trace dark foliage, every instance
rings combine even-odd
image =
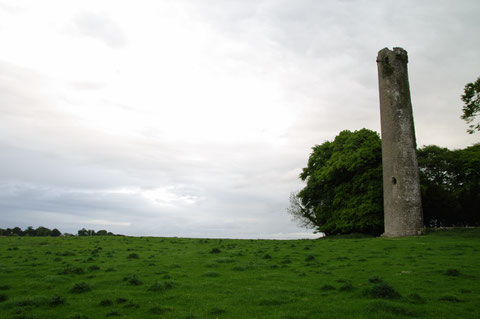
[[[381,141],[377,133],[366,129],[354,132],[343,131],[332,141],[315,146],[300,177],[307,184],[300,192],[291,194],[289,212],[302,226],[315,229],[328,235],[350,234],[355,233],[378,235],[383,231],[383,197],[381,151]],[[480,143],[466,148],[453,151],[435,146],[425,146],[417,151],[425,226],[430,227],[461,226],[480,226],[480,158]]]
[[[210,253],[215,254],[221,253],[221,250],[218,248],[213,248],[210,252]]]
[[[460,271],[456,269],[447,269],[444,274],[448,276],[456,277],[460,275]]]
[[[136,286],[141,285],[144,283],[135,275],[129,275],[125,277],[124,276],[123,281],[126,281],[129,285]]]
[[[103,307],[111,306],[113,305],[113,301],[109,299],[104,299],[100,301],[99,305]]]
[[[48,303],[51,306],[56,306],[64,304],[66,301],[66,299],[62,296],[61,296],[58,295],[51,298]]]
[[[3,302],[7,300],[8,298],[9,297],[5,294],[0,294],[0,302]]]
[[[464,93],[461,97],[462,101],[465,103],[462,110],[463,112],[461,118],[466,121],[470,128],[466,131],[470,134],[472,134],[476,131],[480,131],[480,121],[474,124],[474,120],[480,113],[480,77],[474,82],[465,84]]]
[[[78,294],[87,292],[92,290],[91,289],[90,287],[86,282],[82,282],[74,285],[74,287],[69,291],[72,293]]]
[[[372,288],[365,290],[365,294],[373,298],[390,299],[396,299],[400,297],[400,294],[391,286],[387,283],[385,282],[381,282],[377,284],[375,284]]]
[[[363,233],[380,234],[383,229],[383,208],[381,154],[381,140],[377,133],[366,129],[353,132],[349,131],[343,131],[331,142],[327,142],[315,146],[307,164],[300,176],[307,185],[297,194],[291,194],[289,212],[302,226],[313,228],[328,235],[332,234]]]
[[[423,207],[425,225],[431,227],[458,226],[476,226],[480,225],[480,184],[480,143],[466,148],[453,151],[433,145],[424,147],[418,150],[418,160],[419,164]]]

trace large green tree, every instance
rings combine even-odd
[[[449,226],[480,225],[480,143],[466,148],[453,151],[433,145],[424,147],[418,150],[418,157],[420,172],[424,218],[426,226]]]
[[[378,133],[365,129],[353,132],[347,130],[341,132],[332,142],[328,141],[314,147],[308,161],[308,165],[303,170],[299,177],[307,184],[302,190],[291,195],[288,211],[302,226],[313,228],[328,235],[359,232],[363,233],[380,234],[383,230],[383,208],[381,154],[381,141]]]
[[[474,120],[480,113],[480,77],[474,82],[465,84],[464,93],[461,98],[464,103],[463,110],[462,108],[463,113],[461,117],[463,119],[469,124],[469,129],[466,129],[468,133],[472,134],[476,131],[480,131],[480,121],[475,123]]]

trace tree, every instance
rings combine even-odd
[[[96,232],[96,236],[107,236],[108,234],[107,230],[98,230],[100,231]]]
[[[377,133],[366,129],[353,132],[349,131],[343,131],[331,142],[325,142],[314,147],[307,164],[300,175],[301,180],[306,182],[306,186],[299,192],[290,196],[290,206],[287,211],[303,226],[313,228],[326,234],[342,234],[358,232],[362,233],[379,234],[383,231],[383,199],[381,153],[381,141]]]
[[[56,228],[54,228],[51,232],[50,236],[54,237],[58,237],[61,236],[62,233]]]
[[[84,228],[80,229],[82,230],[78,230],[78,236],[88,236],[88,231]]]
[[[456,199],[454,195],[455,183],[455,179],[452,172],[452,162],[453,158],[450,150],[433,145],[422,147],[417,151],[417,155],[419,168],[424,219],[424,224],[429,227],[451,226],[455,224]]]
[[[462,110],[463,112],[461,118],[466,121],[469,125],[469,129],[467,129],[468,134],[472,134],[476,131],[480,131],[480,121],[473,123],[476,116],[480,115],[480,77],[474,82],[465,84],[464,93],[461,97],[461,100],[465,103]]]
[[[24,234],[24,233],[21,229],[20,227],[14,227],[12,231],[12,233],[18,236],[23,236]]]
[[[25,228],[24,235],[27,236],[36,236],[36,232],[33,228],[32,226],[28,226],[26,230]]]
[[[424,147],[418,150],[418,156],[424,216],[424,221],[427,226],[437,227],[440,226],[451,226],[480,225],[480,143],[466,148],[453,151],[433,145]]]
[[[39,226],[35,231],[36,236],[44,237],[46,236],[50,236],[51,234],[51,230],[45,227],[41,226]]]

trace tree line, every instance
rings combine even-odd
[[[0,227],[0,236],[19,236],[42,237],[49,237],[70,236],[74,236],[73,234],[67,233],[63,233],[56,228],[52,230],[46,227],[40,226],[35,229],[31,226],[28,226],[24,231],[20,227],[8,228],[4,229]],[[97,231],[83,228],[77,231],[77,236],[111,236],[115,235],[115,234],[106,230],[99,230]]]
[[[378,235],[382,233],[384,228],[383,211],[383,192],[381,140],[377,132],[366,129],[353,132],[344,130],[333,140],[314,147],[307,164],[299,178],[307,184],[300,192],[291,193],[288,211],[301,225],[328,234],[366,233]],[[421,192],[425,226],[430,227],[461,226],[480,226],[480,143],[463,149],[451,150],[433,145],[422,147],[417,151],[420,176]]]

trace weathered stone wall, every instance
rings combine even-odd
[[[385,231],[383,235],[389,237],[419,235],[423,233],[423,217],[420,188],[413,117],[407,68],[408,58],[407,52],[401,48],[395,48],[391,50],[384,48],[378,52],[377,62],[379,82],[381,121],[382,153],[384,202]]]

